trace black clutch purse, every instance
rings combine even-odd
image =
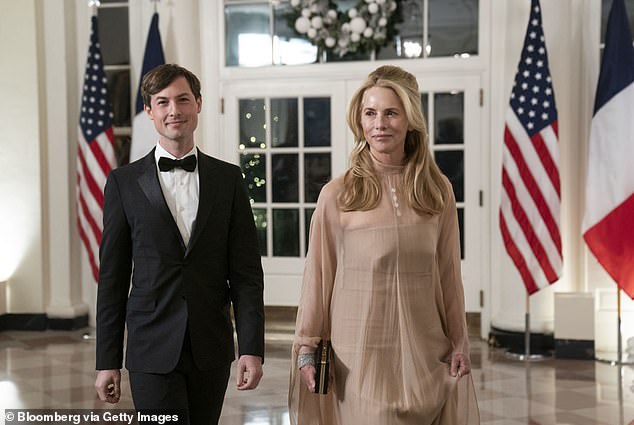
[[[329,382],[329,376],[331,353],[331,346],[330,341],[326,341],[322,340],[319,344],[315,353],[315,367],[316,371],[315,380],[315,393],[320,394],[327,394]]]

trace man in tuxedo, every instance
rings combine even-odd
[[[142,89],[145,110],[160,135],[157,145],[148,155],[135,162],[112,171],[107,180],[104,197],[104,228],[100,251],[100,266],[97,302],[96,389],[101,400],[116,404],[121,396],[120,371],[123,361],[124,328],[127,322],[126,367],[129,371],[131,391],[136,409],[140,411],[169,410],[185,413],[190,424],[216,424],[219,418],[230,372],[230,364],[235,358],[233,332],[230,310],[232,305],[238,339],[237,388],[243,390],[255,389],[262,375],[264,344],[263,275],[252,211],[239,168],[206,155],[195,147],[194,134],[202,104],[199,80],[192,72],[173,64],[166,64],[153,69],[143,78]]]

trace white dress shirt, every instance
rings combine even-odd
[[[196,169],[192,172],[188,172],[180,168],[162,172],[158,167],[158,162],[160,157],[166,157],[172,159],[180,159],[192,155],[197,156],[196,146],[188,153],[181,158],[176,158],[168,152],[157,143],[155,151],[155,159],[161,188],[170,211],[176,223],[186,247],[188,245],[192,230],[194,226],[199,203],[199,182],[198,163]]]

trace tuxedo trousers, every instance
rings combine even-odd
[[[157,419],[157,423],[167,423],[161,415],[178,415],[178,424],[189,425],[214,425],[218,423],[229,379],[231,363],[208,370],[201,370],[196,367],[192,354],[189,332],[187,331],[184,340],[181,356],[175,369],[165,374],[159,374],[129,371],[131,391],[135,408],[141,414],[145,414],[149,421],[144,421],[143,425],[153,423],[153,419]]]

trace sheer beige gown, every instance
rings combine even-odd
[[[297,319],[289,397],[290,423],[299,425],[360,424],[464,425],[479,424],[479,416],[471,374],[460,378],[450,376],[448,360],[452,352],[469,353],[460,267],[459,236],[455,201],[448,179],[445,188],[445,207],[439,216],[421,216],[407,205],[402,190],[402,167],[374,162],[384,191],[378,207],[370,211],[341,212],[337,206],[337,196],[342,191],[343,177],[333,180],[322,189],[312,220],[308,253]],[[296,365],[297,354],[302,345],[315,348],[320,338],[331,338],[333,350],[333,383],[328,395],[317,395],[309,392],[301,381]]]

